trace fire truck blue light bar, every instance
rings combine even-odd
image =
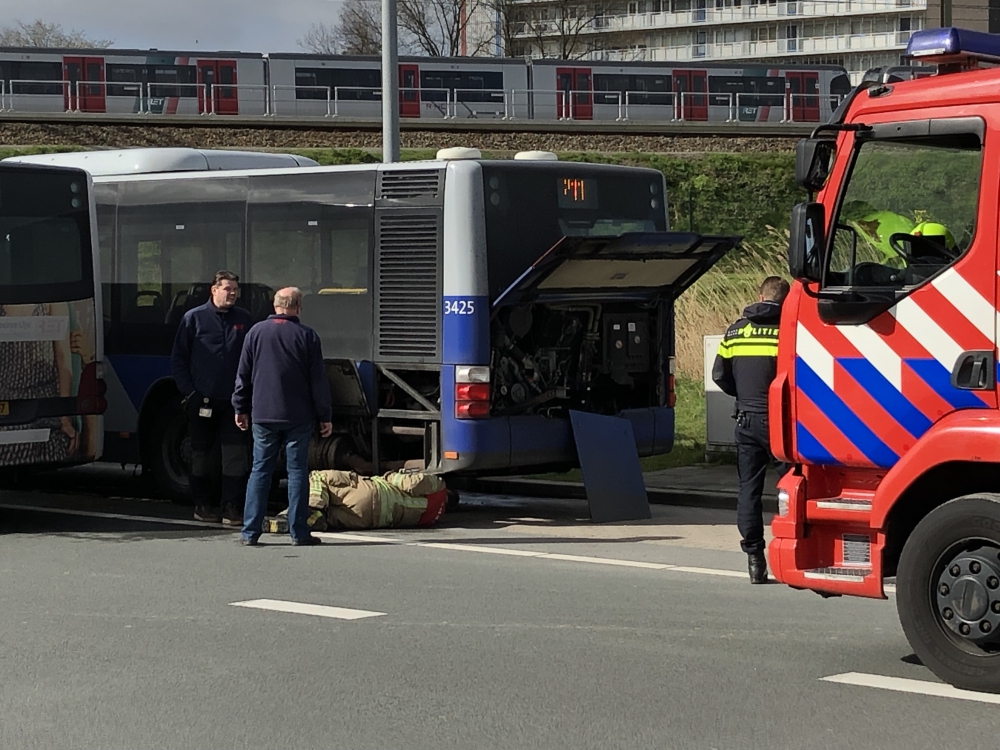
[[[911,35],[905,55],[926,62],[932,62],[938,60],[951,60],[958,61],[964,59],[1000,62],[1000,35],[951,27],[916,31]]]

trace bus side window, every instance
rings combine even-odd
[[[112,293],[114,306],[110,339],[114,348],[120,344],[127,351],[144,353],[170,348],[176,328],[186,311],[207,301],[212,279],[216,271],[223,269],[242,274],[243,223],[239,218],[245,214],[245,204],[223,202],[153,206],[119,207],[118,261],[120,273]]]

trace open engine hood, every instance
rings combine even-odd
[[[535,302],[580,299],[646,299],[667,295],[677,297],[740,241],[742,237],[707,236],[691,233],[670,232],[627,233],[617,237],[563,237],[528,269],[495,300],[493,308]]]

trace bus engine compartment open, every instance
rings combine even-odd
[[[537,414],[553,417],[566,417],[570,408],[611,415],[625,409],[661,404],[666,397],[661,351],[652,342],[661,340],[662,323],[657,303],[641,307],[634,304],[582,302],[522,305],[501,309],[492,322],[491,337],[493,390],[492,397],[493,413],[498,415]]]

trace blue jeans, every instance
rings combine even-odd
[[[248,483],[242,533],[244,539],[256,541],[261,534],[263,521],[266,514],[272,477],[281,446],[285,446],[288,477],[288,517],[290,536],[298,542],[311,536],[308,524],[308,454],[313,425],[309,423],[276,423],[256,424],[252,425],[253,443],[253,465]]]

